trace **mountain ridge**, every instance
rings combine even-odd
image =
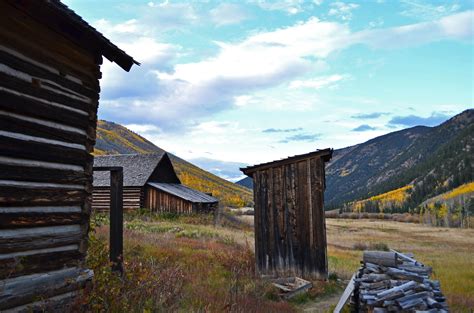
[[[427,197],[457,186],[473,179],[472,168],[474,162],[471,151],[474,144],[474,110],[470,109],[459,114],[439,125],[434,127],[418,126],[401,130],[377,137],[357,145],[334,151],[334,157],[327,166],[327,178],[326,201],[329,208],[339,207],[345,203],[366,198],[387,192],[410,184],[415,185],[407,203],[409,207],[414,207],[419,204]],[[444,189],[436,185],[441,185],[445,184]]]
[[[235,184],[204,170],[193,164],[171,153],[168,153],[179,178],[183,184],[200,191],[212,193],[215,197],[219,199],[221,205],[227,206],[239,206],[250,205],[252,202],[252,192],[247,188]],[[145,138],[139,135],[119,124],[99,119],[97,127],[97,135],[96,144],[94,150],[94,155],[121,154],[147,153],[160,152],[166,152],[165,150],[157,146]]]

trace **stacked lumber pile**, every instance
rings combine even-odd
[[[393,250],[391,252],[371,251],[364,252],[363,259],[363,265],[355,276],[354,283],[353,305],[358,308],[358,312],[373,312],[377,313],[388,312],[448,312],[448,308],[446,300],[441,291],[439,281],[429,279],[432,269],[415,260],[411,254],[403,254]]]

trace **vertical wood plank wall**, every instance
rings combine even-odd
[[[100,59],[90,54],[2,1],[0,7],[2,14],[0,21],[0,311],[24,305],[42,299],[54,298],[59,303],[75,296],[77,292],[92,276],[91,272],[84,268],[91,201],[92,183],[92,152],[96,134],[97,109],[99,96]]]
[[[295,275],[313,279],[327,279],[327,263],[325,219],[323,208],[324,182],[324,162],[319,156],[313,158],[260,170],[253,173],[254,186],[255,218],[255,243],[257,268],[261,274],[274,275]]]
[[[165,213],[188,214],[193,212],[193,203],[189,202],[172,195],[162,192],[153,188],[148,187],[146,194],[146,207],[150,209],[153,212]]]
[[[209,213],[214,212],[217,206],[217,203],[193,203],[184,199],[178,197],[156,189],[155,188],[147,187],[145,195],[145,202],[146,208],[150,209],[152,212],[167,213],[185,214],[198,213]]]

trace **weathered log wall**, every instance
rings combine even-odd
[[[274,275],[296,275],[311,279],[325,279],[327,275],[327,265],[325,219],[323,208],[324,182],[325,176],[323,159],[318,156],[291,163],[264,167],[253,172],[255,212],[255,242],[257,267],[261,274]]]
[[[71,296],[91,278],[91,274],[84,266],[84,257],[86,253],[89,215],[91,210],[92,174],[92,152],[96,134],[96,127],[101,57],[86,51],[4,1],[0,1],[0,38],[0,311],[49,298],[65,299]]]
[[[134,210],[139,209],[144,207],[144,188],[138,187],[123,187],[123,210]],[[94,211],[110,211],[110,187],[93,187],[93,198],[92,207]]]

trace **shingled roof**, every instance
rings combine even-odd
[[[123,167],[123,187],[140,187],[144,186],[155,169],[166,153],[154,153],[152,154],[128,154],[118,155],[98,156],[94,158],[94,167],[108,167],[119,166]],[[94,176],[93,187],[110,187],[110,172],[94,172]]]
[[[116,63],[125,70],[129,71],[134,64],[140,64],[118,47],[111,42],[97,30],[91,26],[72,10],[60,1],[56,0],[6,0],[11,4],[32,17],[32,18],[54,30],[83,48],[96,55],[99,54],[104,56],[109,60]]]
[[[195,190],[181,184],[161,183],[156,183],[150,182],[146,185],[149,185],[159,190],[175,196],[193,203],[214,203],[219,200],[211,196],[202,192]]]

